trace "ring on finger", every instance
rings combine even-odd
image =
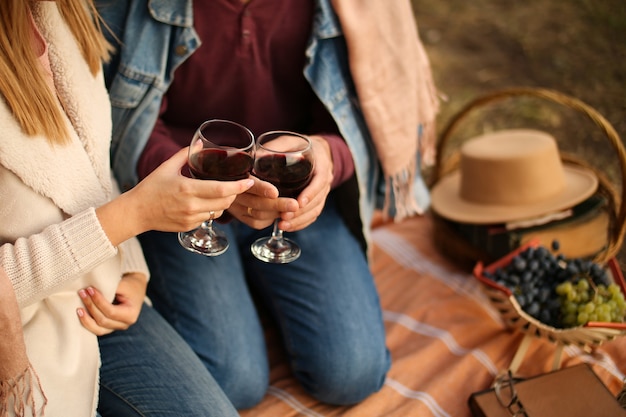
[[[215,213],[214,211],[210,211],[209,214],[209,218],[210,220],[214,220],[215,218]]]
[[[252,209],[251,207],[247,207],[247,212],[248,216],[252,217]]]

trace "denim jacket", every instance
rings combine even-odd
[[[157,119],[161,100],[172,80],[174,71],[201,43],[193,27],[192,0],[118,0],[113,3],[107,0],[96,0],[98,10],[119,41],[108,34],[109,40],[118,50],[104,69],[112,104],[113,130],[111,154],[112,168],[122,189],[127,190],[137,183],[136,164]],[[369,228],[375,208],[379,206],[384,192],[384,180],[370,135],[360,108],[353,82],[349,70],[346,45],[339,22],[329,0],[315,0],[316,4],[312,32],[306,52],[307,58],[304,73],[312,88],[333,117],[352,154],[355,165],[356,181],[349,181],[335,193],[345,220],[365,245],[369,238]],[[415,195],[424,207],[428,206],[429,196],[423,181],[419,176]]]

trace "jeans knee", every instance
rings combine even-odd
[[[243,360],[238,362],[225,365],[219,370],[213,371],[215,378],[222,389],[234,406],[238,410],[252,407],[260,402],[264,397],[269,385],[269,375],[267,370],[263,365],[253,366]]]
[[[384,352],[367,355],[349,355],[333,359],[325,358],[307,371],[300,374],[300,379],[305,389],[313,396],[322,402],[335,405],[349,405],[358,403],[379,390],[383,385],[390,363],[388,352],[385,348]]]

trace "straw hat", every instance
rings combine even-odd
[[[431,194],[433,211],[444,218],[462,223],[481,224],[493,224],[533,218],[572,207],[592,195],[598,187],[598,179],[591,170],[562,163],[555,139],[545,132],[527,129],[500,130],[470,139],[461,146],[459,169],[442,178],[433,188]]]

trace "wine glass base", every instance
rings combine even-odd
[[[228,241],[225,236],[215,234],[212,236],[206,236],[199,238],[196,233],[192,231],[193,232],[182,232],[178,234],[178,240],[182,247],[189,251],[206,256],[218,256],[224,253],[228,249],[229,245]]]
[[[292,262],[299,258],[301,254],[301,249],[295,242],[286,238],[279,240],[265,237],[257,240],[251,245],[251,252],[256,258],[264,262],[269,263],[284,264]]]

